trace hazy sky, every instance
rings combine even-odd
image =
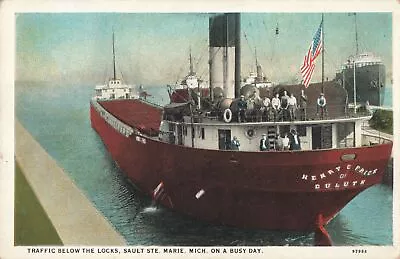
[[[189,50],[191,46],[197,73],[204,79],[208,81],[208,24],[209,14],[199,13],[162,14],[158,13],[68,13],[48,13],[34,14],[25,13],[16,15],[16,80],[22,80],[67,83],[98,84],[103,83],[112,73],[112,31],[115,31],[116,42],[117,72],[127,83],[134,84],[156,85],[173,83],[186,74],[189,68],[188,62]],[[242,21],[242,75],[244,76],[254,69],[255,60],[254,49],[257,48],[257,57],[267,77],[274,81],[283,82],[300,77],[299,68],[321,20],[321,13],[306,14],[284,13],[243,13],[241,17]],[[346,59],[355,52],[355,36],[354,17],[346,13],[325,13],[325,71],[327,77],[332,78],[335,72]],[[359,46],[360,51],[372,52],[383,58],[388,73],[392,72],[392,13],[357,13],[357,19]],[[321,58],[319,57],[312,81],[319,81],[321,77]],[[279,27],[279,35],[275,34],[275,27]]]

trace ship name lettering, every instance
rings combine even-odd
[[[346,177],[346,174],[340,174],[339,178],[342,179]]]
[[[357,173],[361,174],[365,176],[368,176],[376,174],[378,169],[376,168],[372,170],[368,170],[364,168],[360,167],[362,166],[357,165],[354,170]]]
[[[315,184],[314,187],[315,190],[318,190],[322,188],[325,189],[329,189],[333,187],[336,189],[340,188],[344,189],[349,187],[352,186],[354,187],[355,186],[358,184],[359,185],[364,185],[366,181],[367,180],[363,180],[359,182],[357,181],[352,181],[351,184],[352,182],[351,186],[349,181],[340,182],[336,182],[334,185],[331,183],[327,183],[320,185],[322,184]]]
[[[328,170],[328,174],[330,175],[334,174],[334,171],[332,170]]]
[[[348,164],[346,168],[347,168],[347,170],[351,169],[351,164]]]
[[[302,179],[307,180],[308,176],[309,175],[303,174],[302,177]]]
[[[337,166],[336,169],[339,173],[341,168],[340,166]]]
[[[320,179],[322,179],[326,177],[324,173],[321,173],[320,175]]]
[[[312,175],[311,178],[311,180],[316,181],[314,180],[318,180],[317,179],[315,175]]]

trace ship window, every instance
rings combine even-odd
[[[312,128],[312,149],[327,149],[332,148],[332,125],[330,124],[325,124],[321,125],[313,125]]]
[[[290,125],[283,125],[279,127],[279,133],[281,134],[282,138],[286,132],[287,135],[290,131]]]
[[[306,136],[306,125],[297,125],[297,132],[299,136]]]
[[[183,126],[183,133],[186,137],[187,135],[187,126],[185,126],[187,125]]]
[[[347,122],[343,123],[338,123],[337,126],[337,146],[342,148],[345,147],[354,147],[355,145],[354,130],[355,132],[355,123],[353,122]]]
[[[205,129],[203,128],[201,128],[201,137],[204,141],[205,137]]]

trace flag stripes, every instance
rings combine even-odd
[[[303,78],[302,83],[306,88],[308,87],[312,77],[315,67],[315,61],[318,56],[322,50],[322,44],[323,46],[322,37],[322,26],[323,24],[321,20],[321,23],[317,31],[314,36],[313,40],[305,57],[302,65],[300,69]]]

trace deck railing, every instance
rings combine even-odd
[[[315,107],[309,107],[305,110],[300,108],[293,109],[292,117],[290,109],[283,109],[275,110],[270,107],[262,109],[257,108],[253,109],[246,109],[241,115],[240,122],[272,122],[305,121],[313,121],[356,118],[370,116],[372,115],[372,111],[364,107],[359,107],[355,113],[353,109],[349,109],[341,105],[328,105],[326,109],[318,109]],[[200,121],[202,117],[211,120],[223,121],[224,110],[222,111],[213,111],[199,114],[199,115],[194,114]],[[232,122],[239,122],[239,111],[232,111]]]

